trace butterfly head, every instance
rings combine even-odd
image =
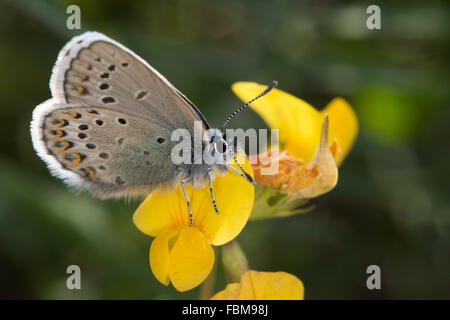
[[[206,159],[204,159],[206,163],[217,165],[223,164],[225,165],[230,157],[233,156],[234,150],[233,146],[228,143],[224,134],[220,130],[216,129],[210,129],[209,134],[209,143],[206,147],[205,151],[205,155]]]

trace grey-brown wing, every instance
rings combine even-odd
[[[193,134],[193,121],[198,120],[202,122],[205,129],[209,128],[207,122],[195,106],[160,74],[142,59],[131,51],[113,40],[99,33],[93,32],[88,32],[71,40],[62,50],[59,56],[52,75],[51,84],[52,93],[57,102],[64,103],[74,103],[91,107],[103,107],[163,124],[171,128],[186,128]]]

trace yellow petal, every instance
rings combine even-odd
[[[170,259],[170,251],[172,243],[176,238],[180,232],[180,228],[166,228],[153,240],[151,246],[149,256],[151,269],[158,281],[167,286],[170,281],[169,277]]]
[[[254,187],[245,179],[241,177],[234,172],[230,170],[225,175],[217,175],[213,181],[213,190],[219,214],[215,213],[210,193],[209,187],[206,180],[204,188],[194,190],[190,185],[186,185],[186,190],[189,197],[193,216],[193,225],[199,230],[204,233],[207,239],[214,245],[220,245],[230,241],[240,233],[247,221],[253,206],[254,196]],[[155,190],[143,201],[134,214],[133,221],[140,231],[151,236],[157,236],[160,231],[168,227],[189,226],[189,212],[182,188],[178,186],[175,191],[160,189]],[[246,157],[238,156],[238,160],[246,172],[253,176],[253,171]],[[234,168],[238,168],[234,163]]]
[[[271,128],[280,129],[280,139],[281,149],[289,152],[296,157],[303,159],[308,163],[312,158],[314,154],[320,138],[320,129],[323,117],[326,112],[329,116],[330,122],[329,139],[330,145],[336,140],[340,150],[337,154],[336,161],[338,165],[341,163],[350,150],[358,133],[358,120],[354,111],[350,105],[342,98],[335,98],[320,112],[304,101],[278,89],[274,89],[263,98],[257,100],[250,105],[265,121]],[[251,82],[238,82],[232,85],[232,89],[238,97],[247,102],[262,92],[267,86],[261,85]]]
[[[171,282],[178,291],[185,291],[191,289],[203,282],[210,272],[214,263],[214,253],[212,248],[208,243],[203,234],[194,227],[181,227],[171,228],[169,227],[160,232],[158,236],[153,241],[150,250],[150,266],[155,276],[162,284],[167,285]]]
[[[189,226],[189,214],[185,198],[183,193],[181,187],[177,187],[174,191],[159,188],[154,191],[142,202],[133,215],[133,222],[140,231],[151,236],[157,236],[160,231],[168,227]]]
[[[180,232],[178,237],[170,253],[170,266],[169,277],[171,282],[178,291],[184,291],[189,290],[197,286],[204,281],[212,269],[214,262],[214,252],[212,248],[208,243],[204,235],[194,227],[183,227]]]
[[[205,235],[208,240],[214,245],[221,245],[230,241],[238,235],[247,222],[253,207],[254,197],[254,187],[245,179],[233,172],[229,172],[226,174],[215,178],[213,182],[213,190],[219,214],[216,213],[212,204],[209,188],[202,189],[200,194],[201,200],[197,199],[193,199],[193,210],[199,213],[194,222],[194,223]],[[253,177],[253,173],[252,168],[247,159],[245,159],[245,164],[242,158],[238,158],[239,162],[245,171]],[[232,165],[237,168],[235,164]]]
[[[236,300],[239,298],[241,285],[238,283],[232,283],[227,285],[225,289],[219,292],[212,297],[211,300]]]
[[[308,162],[312,159],[320,139],[320,130],[323,116],[314,108],[306,102],[279,89],[274,89],[262,98],[255,101],[249,106],[254,110],[263,118],[270,128],[280,129],[280,142],[282,149],[287,151],[299,158],[301,158]],[[268,87],[251,82],[238,82],[232,85],[233,92],[241,99],[247,102],[258,95]]]
[[[341,163],[348,153],[353,145],[357,135],[359,125],[358,120],[354,111],[347,101],[339,97],[334,99],[320,112],[323,114],[327,113],[329,115],[330,123],[330,129],[339,143],[339,147],[341,150],[335,158],[338,165]]]
[[[302,282],[298,278],[291,274],[284,272],[261,272],[250,270],[242,275],[239,284],[229,284],[226,289],[214,295],[211,299],[216,300],[238,299],[245,300],[302,300],[304,297],[304,287]]]
[[[251,270],[242,276],[241,281],[241,288],[242,286],[241,297],[247,298],[255,294],[255,299],[262,300],[302,300],[304,297],[304,290],[303,283],[298,278],[291,274],[284,272],[260,272]]]

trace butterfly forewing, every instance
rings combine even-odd
[[[192,130],[192,121],[198,120],[197,115],[169,83],[146,65],[137,57],[113,43],[100,39],[89,44],[86,42],[87,47],[69,47],[63,51],[60,65],[67,67],[56,68],[52,81],[56,83],[51,87],[55,88],[54,95],[68,103],[84,103],[89,106],[105,106],[112,110],[124,112],[151,120],[162,121],[175,128],[184,128]]]
[[[183,128],[193,134],[195,120],[203,121],[203,129],[207,129],[208,125],[197,108],[162,76],[144,61],[129,50],[102,34],[89,32],[73,39],[61,50],[54,68],[50,84],[53,98],[35,108],[31,127],[33,144],[37,152],[50,168],[53,174],[65,180],[68,184],[86,188],[94,195],[103,198],[114,196],[127,196],[147,193],[157,186],[177,182],[182,175],[186,175],[185,168],[177,167],[171,160],[171,152],[175,143],[171,141],[171,134],[176,129]]]

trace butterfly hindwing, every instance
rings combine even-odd
[[[54,110],[45,117],[42,128],[42,140],[48,153],[58,161],[62,169],[78,176],[93,195],[100,197],[106,197],[149,192],[156,186],[174,179],[177,173],[177,168],[170,159],[170,152],[173,147],[173,143],[170,139],[170,129],[155,125],[145,127],[146,120],[133,116],[126,115],[108,109],[79,107],[70,107]]]

